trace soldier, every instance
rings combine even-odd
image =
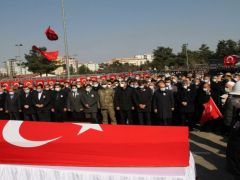
[[[82,98],[82,103],[84,107],[85,118],[87,119],[91,119],[93,122],[94,123],[99,123],[97,117],[98,107],[98,103],[99,99],[98,94],[95,90],[93,90],[91,85],[89,84],[87,84],[83,93]]]
[[[78,92],[77,86],[76,85],[72,85],[71,90],[72,91],[68,94],[67,103],[67,108],[70,113],[71,111],[71,117],[72,117],[74,121],[81,121],[81,118],[82,120],[84,116],[83,115],[83,109],[84,111],[83,106],[81,100],[82,96],[82,92]]]
[[[99,103],[101,111],[101,112],[103,119],[103,124],[108,124],[108,116],[110,117],[111,123],[112,124],[117,124],[115,115],[114,106],[114,90],[112,89],[107,87],[107,83],[108,82],[104,81],[102,83],[102,88],[100,88],[98,92],[99,98]]]
[[[38,119],[38,120],[43,121],[50,121],[51,119],[51,115],[50,111],[52,106],[51,101],[51,97],[49,93],[44,90],[43,91],[43,86],[44,85],[40,84],[38,85],[37,86],[37,92],[35,93],[33,93],[33,104],[36,110],[37,115]]]
[[[116,110],[119,111],[120,115],[120,119],[119,123],[122,124],[133,124],[132,116],[132,112],[130,111],[134,110],[133,99],[133,92],[134,92],[133,88],[132,88],[128,86],[126,81],[122,81],[120,84],[120,88],[117,89],[115,93],[115,95],[114,102]]]
[[[172,91],[166,90],[164,81],[161,80],[158,84],[159,85],[159,89],[155,91],[154,95],[153,96],[153,104],[154,114],[155,112],[159,120],[158,124],[160,124],[162,121],[164,125],[172,125],[172,112],[174,109],[174,99]]]
[[[63,91],[62,90],[60,85],[58,84],[56,85],[55,86],[55,91],[53,91],[52,95],[52,99],[53,101],[51,110],[53,114],[53,121],[58,122],[62,122],[66,119],[67,105],[67,96],[65,92]]]
[[[32,98],[33,92],[30,91],[29,87],[25,87],[24,89],[24,93],[21,96],[21,103],[24,119],[25,120],[29,120],[34,121],[32,120],[37,120],[36,112],[34,108]]]
[[[6,97],[5,105],[5,109],[6,113],[8,113],[10,117],[11,120],[19,120],[20,118],[20,113],[18,112],[21,112],[21,107],[19,94],[18,94],[15,92],[16,90],[12,88],[10,88],[8,93]]]

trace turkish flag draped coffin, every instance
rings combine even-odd
[[[0,139],[0,163],[5,164],[20,164],[43,165],[74,166],[86,166],[121,167],[166,166],[189,166],[189,153],[188,130],[186,127],[172,127],[150,126],[113,125],[86,124],[80,123],[57,123],[47,122],[11,121],[1,120],[0,123],[1,134]]]

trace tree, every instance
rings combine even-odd
[[[92,72],[86,65],[81,65],[78,69],[78,74],[88,74]]]
[[[176,63],[176,57],[174,53],[173,55],[172,49],[168,47],[159,47],[153,51],[154,58],[152,62],[152,67],[158,69],[156,70],[160,70],[166,66],[173,65]]]
[[[25,62],[22,64],[26,67],[28,67],[28,70],[34,73],[40,74],[41,77],[42,75],[43,74],[48,74],[55,70],[62,65],[58,65],[58,62],[54,61],[50,61],[42,56],[37,52],[32,50],[30,50],[28,55],[27,53],[25,56],[25,58],[27,62]],[[44,47],[39,48],[44,51],[48,50]]]
[[[208,59],[212,57],[213,55],[214,54],[206,44],[202,44],[198,51],[199,60],[199,64],[200,63],[202,64],[207,63]]]
[[[238,43],[230,39],[228,40],[222,40],[218,42],[217,48],[215,56],[220,59],[224,58],[224,56],[229,55],[238,54],[239,52],[239,48]]]

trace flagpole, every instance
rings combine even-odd
[[[65,52],[66,64],[67,75],[67,79],[70,79],[70,75],[69,62],[69,58],[68,45],[67,36],[66,21],[64,6],[64,0],[61,1],[62,9],[62,19],[63,23],[64,35],[64,48]]]

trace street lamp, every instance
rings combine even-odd
[[[20,54],[20,47],[22,47],[24,45],[20,43],[21,44],[15,44],[15,45],[17,48],[18,53],[17,51],[18,56],[16,56],[20,59],[19,60],[21,59]],[[16,57],[16,59],[17,59],[17,58]]]
[[[188,44],[185,44],[185,48],[186,60],[187,70],[189,70],[189,63],[188,52],[187,48]]]
[[[67,77],[67,79],[70,79],[70,75],[69,60],[68,47],[67,36],[66,21],[64,6],[64,0],[60,1],[63,3],[61,3],[62,7],[62,18],[64,33],[64,46],[66,61]]]

